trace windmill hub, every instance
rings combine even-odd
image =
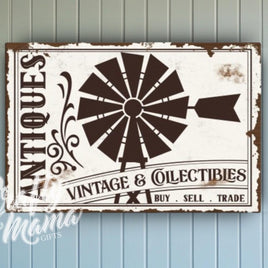
[[[142,105],[140,101],[137,99],[133,98],[128,100],[127,100],[125,104],[124,105],[124,110],[127,115],[131,117],[136,117],[141,113],[142,109]]]

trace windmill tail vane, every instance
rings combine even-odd
[[[95,66],[98,70],[108,81],[103,81],[97,74],[92,73],[79,90],[89,97],[80,97],[77,120],[84,120],[82,126],[88,141],[91,146],[99,141],[98,149],[115,162],[121,162],[121,172],[125,171],[126,163],[131,162],[139,163],[141,168],[145,168],[145,163],[151,158],[161,155],[171,150],[169,143],[174,143],[183,132],[187,126],[175,119],[186,119],[188,109],[194,109],[199,117],[205,118],[240,122],[234,108],[240,94],[203,98],[199,99],[194,106],[189,106],[189,97],[179,97],[180,93],[184,92],[180,79],[175,70],[160,83],[159,80],[169,68],[154,56],[150,54],[148,61],[144,64],[144,56],[127,53],[121,53],[124,67],[120,67],[117,57],[111,59]]]
[[[199,99],[194,107],[189,107],[187,108],[194,109],[199,117],[211,119],[225,120],[228,121],[240,122],[240,121],[234,109],[234,107],[240,95],[241,94],[233,94],[235,95],[231,95],[212,97]]]

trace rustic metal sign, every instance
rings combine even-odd
[[[260,210],[260,103],[261,81],[260,44],[174,44],[170,43],[96,44],[7,44],[6,51],[7,85],[7,170],[7,211],[40,211],[73,209],[91,211],[222,211],[255,212]]]

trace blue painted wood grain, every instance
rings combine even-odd
[[[240,267],[240,218],[239,214],[229,213],[227,214],[218,214],[218,241],[217,245],[218,249],[218,256],[217,263],[219,268],[223,268],[228,267],[233,268]],[[240,34],[240,13],[239,15],[240,5],[239,7],[240,1],[238,0],[235,1],[231,0],[219,0],[216,12],[217,12],[217,41],[221,42],[226,41],[235,41],[239,42]]]
[[[124,13],[124,41],[129,42],[137,42],[146,40],[147,28],[147,4],[146,0],[135,0],[137,1],[129,0],[125,0]]]
[[[79,267],[130,268],[134,267],[175,268],[204,268],[264,268],[268,267],[267,249],[268,231],[268,190],[266,180],[267,168],[264,164],[262,214],[194,214],[189,213],[181,214],[128,214],[103,214],[95,213],[83,215],[79,225],[61,230],[61,238],[40,243],[31,247],[25,244],[19,239],[15,242],[7,244],[0,243],[0,267],[26,268],[59,267]],[[1,57],[0,76],[1,87],[0,94],[0,138],[1,152],[0,175],[4,176],[4,127],[3,123],[4,113],[3,103],[4,99],[4,68],[3,61],[4,57],[3,44],[8,41],[20,42],[37,41],[66,41],[70,42],[85,41],[168,41],[259,41],[263,42],[263,92],[264,103],[268,102],[265,90],[268,76],[267,69],[268,33],[267,29],[268,21],[268,0],[113,0],[0,0],[0,53]],[[267,124],[263,119],[264,132],[263,139],[264,144],[263,153],[265,164],[267,153],[266,140]],[[266,105],[263,105],[263,115],[268,113]],[[29,219],[29,214],[20,214],[24,219]],[[8,215],[1,217],[4,222]],[[39,214],[40,221],[45,216]]]
[[[154,267],[169,267],[169,244],[170,246],[169,239],[170,239],[169,234],[169,214],[165,213],[159,214],[154,213],[148,214],[147,227],[147,243],[146,247],[147,257],[147,267],[153,268]]]
[[[193,220],[193,213],[187,213],[179,214],[175,213],[169,215],[169,234],[168,232],[169,240],[169,267],[174,268],[180,267],[183,268],[193,267],[194,261],[194,244],[193,227],[194,229]],[[182,0],[180,1],[172,0],[169,4],[169,25],[168,29],[169,33],[168,38],[169,36],[170,41],[179,42],[189,42],[193,41],[193,1],[186,1]]]
[[[193,1],[185,0],[171,0],[169,4],[169,17],[168,15],[169,23],[169,41],[176,42],[190,42],[192,41],[193,27],[193,13],[192,11]]]
[[[3,125],[5,121],[5,100],[4,96],[5,82],[5,68],[4,64],[5,55],[4,57],[5,42],[11,41],[11,24],[10,20],[11,10],[10,2],[7,0],[1,2],[0,8],[5,11],[0,17],[1,32],[0,37],[0,63],[1,61],[0,68],[0,121]],[[12,250],[11,240],[7,243],[1,243],[0,248],[0,258],[1,262],[0,262],[3,267],[11,267],[11,248]],[[2,131],[1,129],[0,134],[0,148],[2,148],[0,151],[0,174],[2,182],[2,185],[4,185],[5,169],[5,153],[4,149],[5,145],[5,134],[4,129],[1,124]],[[8,215],[4,214],[0,219],[0,221],[4,223],[7,221]],[[2,209],[4,205],[2,200],[0,200],[0,206]],[[0,234],[3,232],[1,230]]]
[[[169,37],[169,27],[170,23],[169,18],[169,1],[157,0],[148,0],[147,5],[147,38],[149,42],[162,40],[160,41],[168,41]]]
[[[26,42],[31,40],[31,36],[32,32],[31,28],[32,26],[31,20],[32,16],[31,17],[32,11],[31,2],[28,0],[13,0],[11,7],[11,40],[18,42]],[[25,244],[22,239],[18,237],[19,238],[11,243],[12,268],[15,267],[31,267],[32,257],[32,248],[29,244]],[[23,213],[18,216],[22,221],[27,220],[25,221],[30,221],[30,217],[28,213]]]
[[[146,266],[146,260],[147,254],[145,249],[147,240],[146,236],[147,232],[146,221],[146,214],[144,213],[140,214],[126,213],[124,216],[124,246],[123,250],[124,254],[124,267],[134,268],[138,267],[145,268]]]
[[[169,267],[170,258],[169,257],[169,248],[170,244],[169,239],[169,235],[170,219],[168,214],[164,213],[160,214],[151,213],[146,216],[146,245],[145,249],[146,253],[146,267],[152,268],[157,266],[162,267]],[[158,0],[148,0],[146,13],[147,15],[147,34],[146,32],[147,41],[157,41],[161,40],[166,41],[169,39],[169,28],[170,22],[168,18],[170,9],[168,3],[164,1]]]
[[[105,213],[102,214],[101,237],[101,267],[108,268],[124,267],[123,265],[124,261],[123,232],[123,213],[113,214]]]
[[[240,243],[241,251],[241,267],[249,268],[253,266],[258,267],[262,267],[262,214],[260,213],[258,214],[241,214],[241,245]],[[245,0],[241,2],[241,18],[240,22],[241,34],[241,41],[255,40],[261,42],[262,40],[262,22],[261,9],[262,3],[260,0],[254,1],[254,6],[250,0]]]
[[[194,267],[193,264],[194,245],[193,236],[193,217],[191,213],[183,214],[179,214],[175,213],[170,215],[169,240],[170,245],[169,246],[170,251],[169,254],[170,261],[169,262],[171,268],[175,268],[179,267],[183,268]]]
[[[97,267],[102,267],[102,252],[101,248],[102,244],[102,213],[91,213],[89,214],[84,214],[80,220],[79,241],[79,268]],[[102,25],[101,18],[101,12],[102,6],[100,1],[96,0],[89,1],[85,0],[81,0],[79,3],[79,26],[78,31],[79,41],[84,42],[101,42],[101,29]]]
[[[90,214],[84,214],[80,222],[80,231],[79,236],[80,246],[79,244],[80,251],[79,255],[80,263],[80,268],[95,267],[101,267],[102,262],[101,261],[101,252],[102,254],[101,248],[102,244],[101,243],[102,240],[101,235],[102,217],[101,213],[94,213]]]
[[[133,268],[137,267],[146,268],[147,254],[146,249],[147,233],[146,225],[147,223],[147,217],[145,213],[131,214],[133,213],[125,213],[123,220],[123,267]],[[128,42],[134,41],[132,42],[142,41],[146,40],[147,30],[147,24],[146,17],[147,8],[145,0],[139,0],[135,1],[127,0],[124,3],[124,16],[123,27],[124,31],[123,36],[123,41]]]
[[[102,42],[115,42],[122,41],[124,34],[124,22],[123,24],[124,16],[124,1],[120,0],[102,0],[101,3],[101,38]]]
[[[193,267],[196,267],[200,268],[205,267],[212,268],[217,266],[218,260],[218,250],[217,245],[218,235],[217,230],[218,222],[217,215],[213,213],[207,214],[194,214],[193,217],[193,262]],[[196,0],[193,3],[193,41],[198,42],[215,42],[217,38],[216,29],[216,23],[217,18],[216,5],[217,2],[213,0],[204,0],[200,1]],[[203,248],[206,248],[206,250],[199,250]]]
[[[84,0],[80,0],[79,3],[79,29],[78,27],[79,33],[79,41],[84,42],[100,42],[101,38],[101,2],[103,1],[95,0],[90,0],[92,1]]]
[[[79,8],[78,1],[68,0],[57,0],[56,5],[56,42],[78,42],[79,32]],[[61,237],[56,239],[55,255],[56,257],[55,266],[58,268],[62,268],[69,267],[78,268],[80,263],[79,253],[80,245],[79,236],[80,226],[80,222],[78,225],[65,228],[55,231],[60,233]]]
[[[55,21],[54,4],[53,0],[49,0],[45,2],[41,0],[35,0],[31,6],[32,10],[31,27],[31,41],[44,42],[49,39],[51,42],[55,41]],[[44,234],[39,236],[40,242],[32,246],[32,254],[31,263],[32,267],[46,268],[47,267],[53,267],[54,263],[55,245],[55,240],[48,237],[56,230],[51,231],[51,230]],[[33,216],[36,218],[42,223],[46,216],[42,213],[37,213]],[[44,10],[49,11],[44,14]]]

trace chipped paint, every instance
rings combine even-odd
[[[229,80],[227,81],[232,81],[236,83],[241,83],[245,81],[244,75],[240,70],[240,68],[241,66],[237,64],[238,65],[227,64],[223,64],[218,70],[218,72],[217,72],[220,77],[220,78],[225,79]]]

